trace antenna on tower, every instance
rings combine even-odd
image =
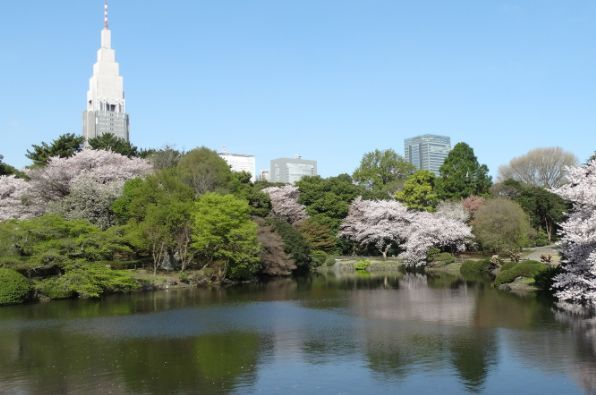
[[[108,30],[109,28],[108,8],[108,0],[104,0],[104,29]]]

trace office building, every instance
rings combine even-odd
[[[299,156],[295,158],[281,158],[273,160],[271,162],[269,177],[271,182],[275,182],[293,184],[305,176],[313,176],[317,175],[317,162],[313,160],[305,160]]]
[[[451,144],[450,137],[437,135],[427,134],[411,138],[405,139],[405,159],[415,166],[419,170],[429,170],[433,172],[437,175],[440,175],[440,168],[447,157],[451,149]]]
[[[251,180],[252,182],[256,181],[256,159],[254,155],[235,154],[231,153],[223,152],[219,152],[219,156],[227,162],[230,167],[232,171],[239,172],[247,172],[251,174]]]

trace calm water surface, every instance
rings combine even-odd
[[[467,283],[454,277],[392,274],[369,277],[316,276],[302,281],[286,280],[223,290],[182,290],[107,298],[103,302],[71,301],[0,309],[0,394],[205,394],[216,393],[305,394],[371,394],[375,393],[430,394],[486,393],[493,394],[571,394],[596,393],[596,319],[562,314],[547,298],[517,296],[501,292],[479,283]]]

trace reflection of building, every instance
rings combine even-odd
[[[83,135],[86,140],[91,139],[106,133],[110,133],[129,142],[129,117],[125,110],[125,98],[123,86],[123,79],[119,73],[119,66],[115,58],[115,51],[111,47],[111,34],[108,23],[108,7],[106,2],[104,8],[104,28],[101,33],[101,46],[97,54],[97,61],[93,68],[93,74],[89,81],[89,89],[87,93],[87,108],[83,115]]]
[[[254,155],[233,154],[225,152],[220,152],[219,156],[227,162],[231,168],[232,171],[239,172],[247,172],[251,174],[251,181],[255,182],[256,178],[256,160]]]
[[[405,159],[415,166],[418,170],[429,170],[435,173],[436,175],[440,175],[440,168],[447,157],[451,149],[451,145],[450,138],[446,136],[432,135],[428,134],[411,138],[405,139]]]
[[[306,160],[298,157],[296,158],[280,158],[271,161],[270,176],[270,181],[273,182],[288,183],[292,184],[298,181],[305,176],[313,176],[317,175],[317,162],[313,160]]]

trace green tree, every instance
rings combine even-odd
[[[169,146],[166,146],[161,149],[155,150],[149,153],[146,157],[153,165],[154,169],[158,170],[167,168],[171,168],[176,167],[183,153]]]
[[[533,227],[538,230],[542,230],[546,233],[549,242],[552,242],[559,228],[559,224],[565,220],[565,213],[569,208],[568,203],[557,195],[543,188],[529,185],[513,180],[507,180],[502,183],[496,184],[493,188],[493,194],[497,196],[510,198],[519,204],[529,216]]]
[[[69,133],[60,136],[50,143],[43,142],[39,145],[32,145],[32,149],[27,151],[26,157],[33,161],[33,166],[37,167],[46,165],[50,157],[55,157],[66,158],[74,156],[78,152],[82,150],[84,141],[84,137]]]
[[[439,199],[435,184],[435,176],[433,172],[426,170],[420,170],[412,175],[405,181],[403,189],[395,194],[396,199],[404,204],[411,209],[423,211],[434,211],[439,203]]]
[[[14,175],[20,178],[24,178],[24,174],[12,166],[4,162],[3,161],[4,157],[0,154],[0,176],[9,175]]]
[[[260,246],[257,239],[257,226],[250,218],[250,208],[247,202],[230,195],[223,195],[215,193],[206,193],[195,202],[192,216],[193,222],[192,245],[201,257],[205,259],[211,264],[220,264],[220,278],[228,277],[235,280],[243,280],[251,278],[258,272],[260,265]]]
[[[195,191],[196,196],[209,192],[228,193],[232,179],[232,172],[229,165],[216,152],[203,147],[192,150],[184,155],[180,160],[177,167],[181,176],[183,181]]]
[[[319,176],[314,176],[304,177],[296,184],[300,192],[299,203],[304,204],[310,217],[317,217],[317,222],[326,224],[333,232],[337,231],[340,223],[347,216],[350,203],[358,196],[365,194],[365,190],[361,187],[354,184],[352,178],[346,174],[341,175],[324,179]]]
[[[316,220],[316,216],[301,222],[298,226],[298,229],[309,243],[312,250],[319,250],[327,252],[334,252],[336,248],[336,238],[334,233],[330,226],[326,224]]]
[[[438,185],[441,197],[446,200],[457,200],[466,198],[473,195],[478,195],[480,196],[488,194],[492,185],[492,180],[488,173],[490,173],[486,165],[480,165],[471,147],[465,143],[458,143],[449,154],[445,161],[441,167],[440,172],[441,176],[438,181]]]
[[[391,149],[382,150],[377,150],[365,154],[362,159],[359,167],[353,172],[353,179],[361,185],[370,190],[381,193],[384,195],[391,195],[399,189],[407,177],[415,171],[415,167]]]
[[[133,145],[129,142],[113,134],[109,133],[105,133],[89,140],[88,143],[91,148],[97,150],[102,150],[111,151],[129,157],[135,157],[139,156],[139,152],[136,146]]]
[[[532,230],[528,216],[518,203],[504,198],[495,198],[487,201],[477,212],[472,223],[473,233],[483,249],[493,252],[500,253],[512,250],[520,250],[528,245],[529,241],[529,236]]]

